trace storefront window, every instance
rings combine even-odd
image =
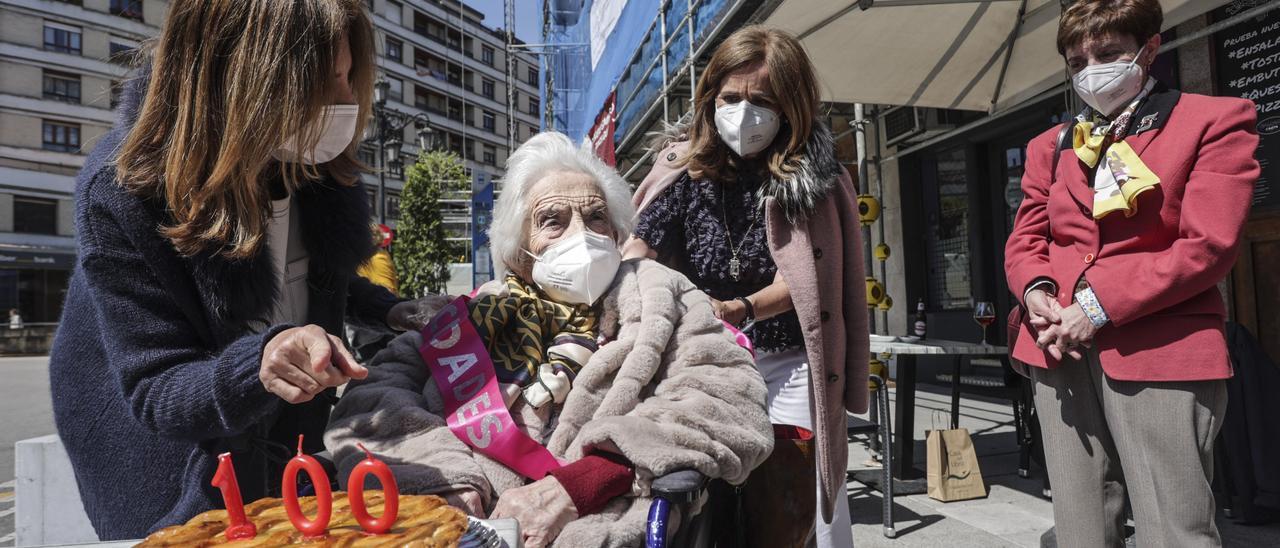
[[[1005,227],[1007,233],[1011,233],[1018,208],[1020,207],[1023,196],[1021,188],[1021,180],[1024,172],[1025,156],[1025,146],[1016,146],[1005,149],[1004,188],[1006,226]]]
[[[9,309],[16,307],[26,323],[50,323],[58,321],[61,311],[61,306],[65,297],[70,271],[62,270],[20,269],[0,269],[0,306],[6,314]]]
[[[930,215],[930,230],[933,234],[929,247],[929,289],[931,308],[946,310],[964,309],[970,306],[971,294],[970,285],[968,217],[969,213],[969,201],[966,152],[963,147],[940,152],[936,157],[938,201],[936,215]]]

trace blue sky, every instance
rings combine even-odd
[[[541,0],[512,0],[515,6],[515,36],[526,43],[540,43],[542,22]],[[504,27],[504,0],[463,0],[466,4],[484,13],[486,26],[493,27]]]

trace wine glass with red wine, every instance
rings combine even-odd
[[[987,328],[995,321],[996,317],[995,308],[992,302],[983,301],[976,303],[973,312],[973,318],[981,327],[983,332],[982,345],[987,347]]]

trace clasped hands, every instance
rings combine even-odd
[[[1097,329],[1078,303],[1074,303],[1067,307],[1063,307],[1056,298],[1040,289],[1033,289],[1027,294],[1026,307],[1029,314],[1029,320],[1037,335],[1037,346],[1045,350],[1056,360],[1062,360],[1065,355],[1080,361],[1083,357],[1080,347],[1089,348]]]

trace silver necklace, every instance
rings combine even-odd
[[[731,255],[729,266],[729,274],[731,279],[736,282],[740,280],[740,271],[741,263],[739,259],[739,253],[746,240],[759,218],[759,215],[754,216],[751,223],[745,232],[741,241],[735,246],[732,237],[732,233],[727,218],[727,210],[725,193],[725,189],[721,187],[722,222],[725,229]]]

